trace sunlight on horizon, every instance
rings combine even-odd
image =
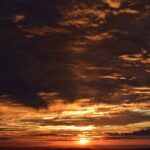
[[[80,145],[86,145],[90,143],[90,140],[89,140],[85,138],[82,138],[78,141]]]

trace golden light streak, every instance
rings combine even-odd
[[[45,129],[43,130],[48,129],[54,131],[66,130],[67,131],[91,131],[96,129],[96,127],[92,125],[87,126],[83,126],[69,125],[71,126],[67,125],[58,125],[56,126],[46,126],[39,128],[41,129]]]

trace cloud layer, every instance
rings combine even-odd
[[[1,51],[0,60],[1,66],[0,83],[0,91],[3,98],[4,95],[21,104],[37,108],[47,107],[50,102],[54,99],[62,99],[67,102],[71,102],[81,98],[90,98],[97,102],[116,103],[124,103],[124,101],[133,102],[139,102],[148,101],[150,97],[149,70],[150,63],[149,52],[150,41],[149,40],[150,35],[149,28],[150,24],[149,20],[150,14],[149,15],[150,4],[148,0],[123,1],[119,0],[114,2],[110,0],[104,0],[100,2],[96,1],[69,1],[63,2],[59,0],[55,1],[45,0],[42,4],[40,0],[33,0],[29,2],[22,0],[7,0],[1,2],[0,21],[1,29],[0,40],[2,41],[1,46]],[[46,93],[48,101],[40,94],[42,92]]]
[[[136,0],[132,1],[128,0],[64,0],[28,0],[1,0],[0,3],[0,91],[0,146],[17,145],[22,146],[26,145],[55,146],[64,146],[65,144],[76,145],[81,138],[87,138],[95,145],[116,144],[132,144],[149,144],[150,114],[150,33],[149,29],[150,25],[150,0]]]

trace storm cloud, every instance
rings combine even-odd
[[[149,18],[150,4],[150,0],[139,0],[129,1],[119,0],[114,3],[108,0],[98,1],[94,0],[80,1],[45,0],[44,2],[40,0],[32,0],[28,1],[22,0],[4,0],[0,2],[0,42],[0,66],[1,70],[0,77],[0,93],[2,98],[7,97],[10,101],[35,108],[45,108],[55,99],[61,99],[67,102],[72,102],[78,99],[85,98],[90,98],[96,102],[117,103],[144,102],[149,101],[150,95],[150,36],[149,28],[150,24]]]

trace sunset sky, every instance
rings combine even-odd
[[[104,145],[108,146],[115,145],[140,145],[150,145],[150,45],[150,0],[0,0],[0,147],[24,147],[28,146],[33,147],[85,147],[98,147]]]

